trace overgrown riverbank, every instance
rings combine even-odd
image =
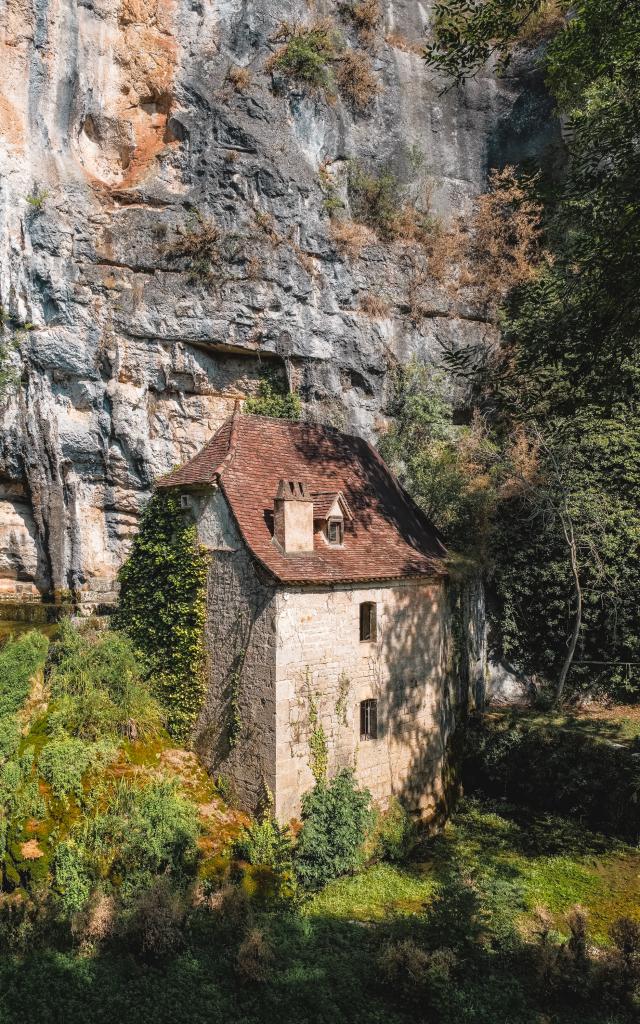
[[[2,1023],[139,1021],[242,1024],[351,1022],[469,1024],[630,1024],[637,1014],[640,973],[640,852],[617,836],[587,829],[577,818],[496,798],[466,799],[437,837],[409,833],[403,815],[370,818],[365,800],[346,779],[334,789],[321,787],[307,806],[312,825],[301,841],[272,826],[267,815],[247,832],[190,752],[173,746],[162,729],[162,711],[127,642],[116,634],[79,634],[63,625],[60,638],[47,652],[47,639],[32,633],[0,652],[3,892],[0,896],[0,1019]],[[588,738],[609,750],[611,722],[589,722]],[[558,728],[554,720],[523,716],[529,729]],[[493,721],[484,734],[491,750]],[[321,885],[341,870],[347,874]]]

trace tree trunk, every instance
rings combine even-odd
[[[582,594],[575,538],[572,524],[567,525],[563,522],[563,528],[570,551],[571,565],[574,582],[574,589],[576,604],[574,624],[568,650],[557,683],[555,693],[555,704],[560,705],[568,673],[572,664],[576,648],[582,621]]]

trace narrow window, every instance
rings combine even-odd
[[[328,521],[327,532],[328,542],[333,545],[341,545],[343,542],[343,524],[341,520],[337,519],[331,519]]]
[[[364,602],[360,604],[360,642],[371,641],[375,641],[377,637],[376,606],[375,602]]]
[[[377,699],[368,699],[360,702],[360,737],[362,741],[366,740],[377,739],[378,730],[377,727]]]

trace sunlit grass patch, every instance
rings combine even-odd
[[[436,886],[430,865],[416,865],[409,867],[402,867],[386,864],[376,864],[356,876],[339,879],[331,883],[311,900],[306,909],[307,915],[346,920],[369,921],[379,921],[392,916],[421,913],[425,905],[432,899]]]

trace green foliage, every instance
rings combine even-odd
[[[179,496],[172,492],[160,491],[153,496],[145,508],[130,556],[120,570],[120,602],[115,618],[117,624],[145,654],[153,680],[166,710],[169,730],[176,739],[186,739],[197,718],[205,691],[204,672],[204,627],[206,611],[207,552],[197,544],[196,528],[180,507]]]
[[[389,240],[395,236],[395,222],[400,213],[404,197],[404,191],[395,175],[387,168],[378,171],[364,166],[356,160],[350,160],[348,167],[348,192],[352,213],[356,220],[367,225],[376,231],[383,240]]]
[[[108,805],[72,828],[69,839],[58,847],[54,866],[56,887],[66,910],[77,909],[83,895],[88,896],[90,889],[97,884],[110,887],[126,902],[136,897],[141,891],[150,887],[158,876],[169,873],[178,885],[194,876],[200,830],[196,806],[179,794],[174,783],[160,781],[137,787],[123,780],[113,792]]]
[[[51,787],[53,794],[56,798],[64,800],[71,795],[81,799],[83,793],[83,782],[87,773],[97,773],[116,757],[117,749],[111,742],[102,740],[94,743],[89,743],[77,738],[68,738],[53,740],[44,746],[38,758],[38,769],[43,778]]]
[[[341,47],[340,37],[328,19],[316,23],[310,27],[282,25],[280,36],[285,38],[285,43],[275,55],[271,63],[271,68],[279,71],[290,78],[307,83],[313,87],[329,91],[333,90],[333,76],[330,63],[336,58]]]
[[[310,731],[309,738],[310,768],[317,784],[323,783],[326,779],[328,767],[328,743],[326,734],[318,713],[317,701],[314,696],[309,694],[309,723]]]
[[[542,721],[528,721],[517,716],[505,716],[487,719],[469,731],[465,746],[464,779],[468,792],[478,791],[528,805],[538,810],[575,817],[593,829],[613,834],[633,842],[640,839],[640,767],[630,750],[576,731]]]
[[[383,860],[393,863],[405,863],[411,855],[417,843],[418,837],[416,824],[412,817],[397,799],[393,798],[385,811],[376,813],[375,823],[367,842],[373,859]]]
[[[280,870],[291,868],[292,850],[292,839],[289,827],[279,825],[270,813],[266,813],[261,821],[254,821],[248,826],[244,827],[235,844],[235,849],[237,856],[253,865],[260,865]]]
[[[258,384],[258,392],[256,397],[248,398],[244,405],[244,411],[248,413],[284,419],[297,420],[301,418],[302,408],[299,396],[293,392],[287,392],[275,374],[265,374]]]
[[[427,66],[460,83],[468,76],[477,74],[493,54],[497,55],[498,72],[505,72],[510,60],[512,44],[544,5],[545,0],[445,0],[434,5],[433,40],[425,49],[425,58]]]
[[[25,200],[33,210],[40,211],[43,209],[45,202],[48,197],[48,192],[45,190],[36,189],[34,192],[25,196]]]
[[[493,449],[491,443],[472,427],[455,425],[447,381],[442,375],[415,361],[396,371],[389,411],[394,421],[378,443],[381,454],[420,507],[447,539],[455,550],[481,558],[485,557],[492,517],[497,496],[495,484],[489,470]]]
[[[309,889],[318,888],[331,879],[356,870],[362,864],[364,840],[372,822],[370,792],[357,789],[352,771],[342,770],[328,783],[322,781],[317,783],[313,790],[304,795],[302,802],[302,825],[295,852],[295,870],[302,884]]]
[[[104,738],[143,738],[157,735],[161,728],[162,718],[158,704],[151,694],[140,655],[135,651],[129,638],[112,630],[92,634],[82,632],[65,620],[61,625],[58,639],[52,649],[47,678],[51,693],[51,703],[47,719],[47,731],[56,738],[76,737],[87,742]]]
[[[31,679],[43,667],[48,647],[48,639],[36,631],[31,631],[14,640],[10,640],[0,651],[0,717],[14,714],[21,709],[29,694]]]
[[[549,258],[537,275],[512,292],[502,313],[503,345],[474,377],[476,389],[491,415],[496,444],[517,426],[547,438],[538,458],[536,485],[525,494],[513,492],[499,506],[490,547],[499,602],[493,612],[500,654],[520,671],[549,680],[558,676],[577,615],[574,577],[560,517],[544,502],[535,510],[535,491],[562,490],[562,504],[570,517],[577,543],[577,563],[584,604],[575,660],[603,662],[595,680],[593,668],[574,666],[568,679],[569,690],[598,689],[629,699],[638,695],[638,672],[624,666],[640,659],[640,552],[639,401],[640,267],[637,258],[640,241],[638,114],[640,107],[640,9],[621,0],[577,0],[566,23],[549,42],[545,56],[547,80],[565,120],[569,154],[565,178],[556,186],[547,183],[546,240]],[[457,80],[476,72],[495,47],[505,56],[520,31],[522,19],[544,11],[539,0],[489,0],[485,3],[455,0],[437,5],[436,44],[427,51],[428,63]]]

